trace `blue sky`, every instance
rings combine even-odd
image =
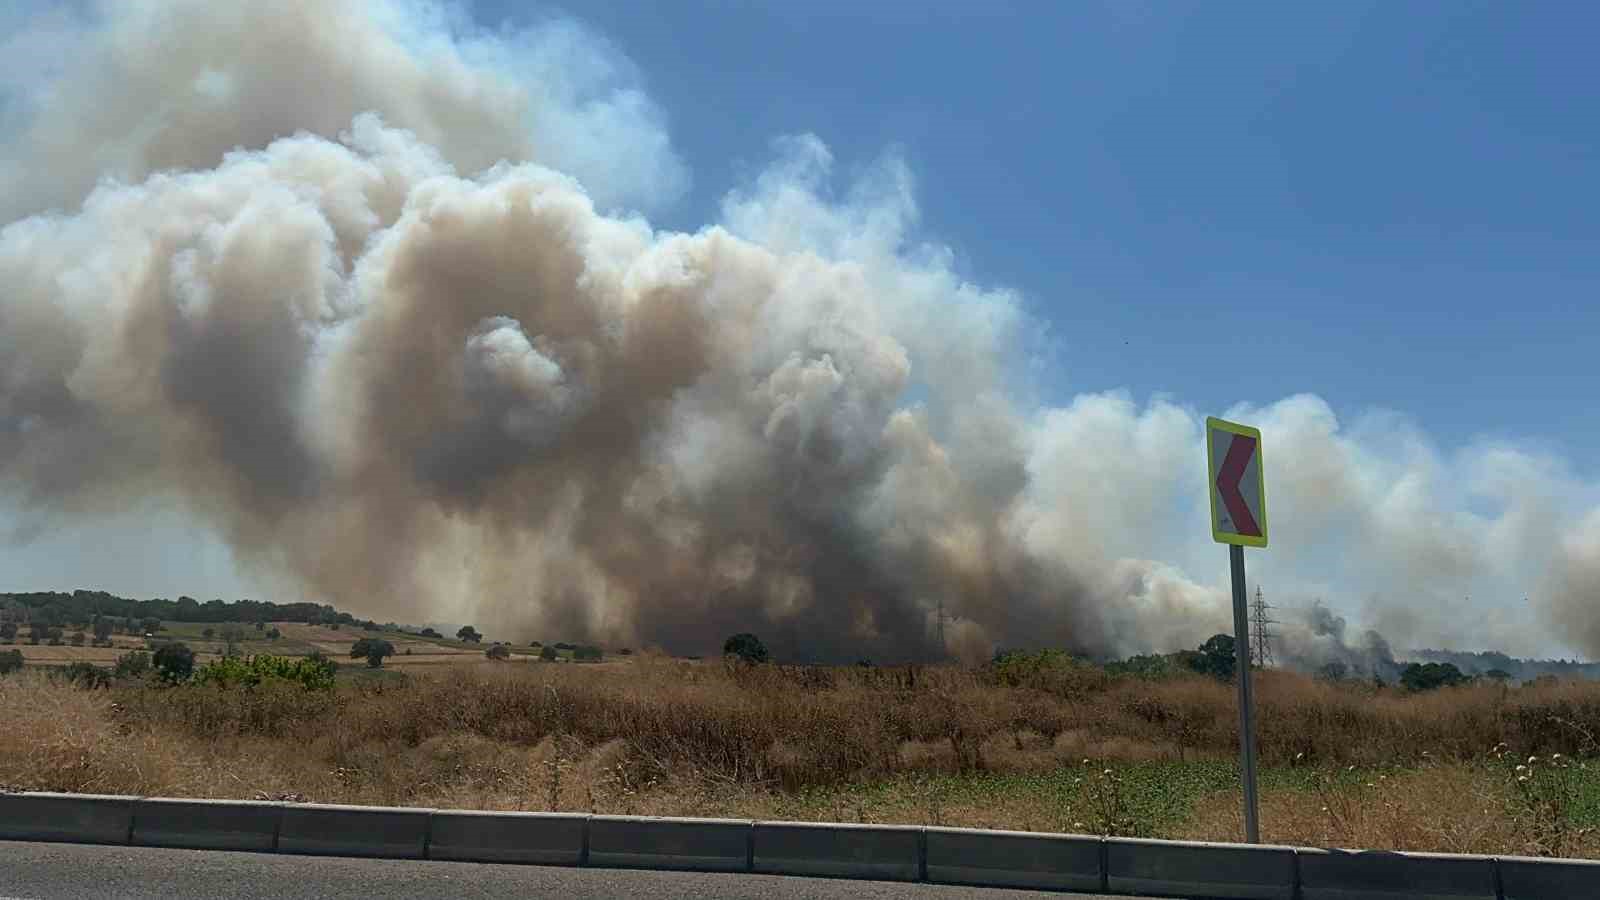
[[[1600,381],[1591,353],[1600,325],[1600,119],[1600,65],[1592,54],[1600,7],[1578,3],[880,3],[747,3],[683,0],[661,5],[596,0],[559,9],[593,26],[638,66],[641,84],[666,112],[673,142],[692,170],[692,190],[654,221],[690,231],[714,219],[721,195],[770,157],[774,137],[808,130],[826,141],[844,171],[898,151],[916,176],[925,235],[951,245],[963,272],[983,284],[1015,287],[1052,327],[1059,355],[1045,382],[1057,403],[1080,391],[1127,387],[1139,398],[1166,392],[1207,411],[1312,390],[1344,415],[1377,406],[1409,415],[1447,448],[1487,435],[1547,444],[1592,477],[1600,430],[1587,405]],[[523,3],[477,2],[473,12],[483,24],[531,21]]]

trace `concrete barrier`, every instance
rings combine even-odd
[[[514,813],[438,810],[431,819],[428,858],[441,860],[577,865],[582,862],[587,816],[555,813]]]
[[[916,881],[922,878],[922,828],[913,826],[828,824],[777,822],[756,822],[753,831],[753,870],[761,873],[835,876],[867,879]]]
[[[592,816],[589,820],[589,843],[587,861],[589,865],[708,871],[747,871],[749,866],[750,820],[694,819],[618,816]]]
[[[1503,900],[1545,900],[1549,898],[1571,898],[1600,897],[1600,861],[1514,857],[1500,857],[1497,861],[1501,882]]]
[[[1107,839],[1106,846],[1107,885],[1110,892],[1193,898],[1228,898],[1232,900],[1294,900],[1294,849],[1286,847],[1127,839]]]
[[[432,810],[311,804],[286,804],[283,809],[278,845],[280,852],[313,854],[416,859],[424,858]]]
[[[1301,849],[1297,851],[1303,900],[1497,900],[1493,862],[1491,857],[1374,851]]]
[[[1080,836],[930,827],[925,829],[926,878],[930,882],[1085,891],[1099,891],[1103,885],[1101,862],[1102,841],[1098,838]]]
[[[127,796],[39,793],[0,793],[0,839],[113,844],[128,844],[132,823],[134,797]]]
[[[275,850],[283,804],[245,801],[158,799],[140,799],[133,806],[132,843],[136,845],[221,850],[266,851]]]

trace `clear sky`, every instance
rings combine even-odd
[[[635,64],[693,175],[690,193],[653,219],[686,230],[714,220],[718,201],[743,173],[767,160],[773,137],[810,130],[830,146],[844,171],[894,149],[911,165],[926,234],[949,245],[975,281],[1016,288],[1053,328],[1060,356],[1049,377],[1058,402],[1076,392],[1126,386],[1139,398],[1168,391],[1205,410],[1312,390],[1343,413],[1374,407],[1404,411],[1446,447],[1487,435],[1550,443],[1588,476],[1600,471],[1600,421],[1588,409],[1600,377],[1593,353],[1600,326],[1600,63],[1594,53],[1600,7],[1590,3],[1005,2],[860,3],[591,0],[563,8],[611,40]],[[481,23],[530,22],[526,4],[481,0],[473,8]]]

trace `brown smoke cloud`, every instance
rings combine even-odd
[[[67,65],[0,64],[0,277],[0,484],[33,532],[97,519],[146,497],[175,502],[226,540],[238,564],[294,581],[313,596],[376,619],[473,621],[494,637],[563,637],[704,653],[733,631],[755,630],[786,659],[983,657],[998,646],[1050,644],[1101,655],[1190,647],[1228,626],[1225,555],[1207,540],[1199,416],[1164,399],[1140,407],[1115,391],[1040,410],[1023,402],[1036,329],[1015,295],[962,281],[943,248],[916,243],[913,179],[890,157],[830,201],[831,157],[813,136],[780,140],[775,164],[726,199],[720,223],[692,234],[659,232],[637,213],[667,206],[688,184],[663,123],[619,53],[571,22],[487,34],[435,6],[404,2],[168,3],[101,4],[87,20],[60,13],[21,14],[0,59],[50,46]],[[1331,547],[1349,549],[1408,595],[1392,605],[1413,612],[1475,578],[1518,578],[1483,549],[1498,540],[1533,551],[1569,521],[1570,477],[1537,457],[1496,447],[1442,462],[1420,438],[1342,425],[1322,401],[1304,395],[1234,412],[1267,432],[1275,549],[1252,558],[1252,574],[1291,593],[1316,590]],[[1502,508],[1492,516],[1464,514],[1455,482],[1479,484]],[[1417,615],[1413,637],[1438,637],[1462,617]],[[1499,633],[1535,634],[1520,618]]]

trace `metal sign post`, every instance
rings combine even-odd
[[[1231,570],[1234,617],[1236,660],[1236,676],[1240,725],[1241,767],[1243,783],[1245,837],[1248,843],[1259,843],[1257,780],[1254,746],[1253,699],[1252,695],[1246,594],[1247,596],[1243,546],[1233,545],[1229,549]]]
[[[1245,834],[1247,843],[1259,843],[1259,826],[1249,639],[1246,575],[1243,548],[1267,546],[1267,524],[1260,430],[1208,417],[1206,435],[1213,536],[1216,541],[1229,545],[1235,636],[1236,673],[1240,724],[1241,772],[1243,784]]]

